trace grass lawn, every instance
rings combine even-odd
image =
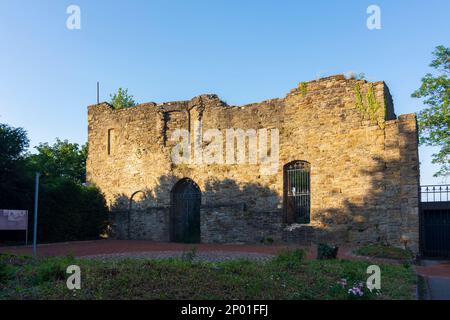
[[[377,258],[383,258],[401,260],[410,260],[414,257],[411,251],[399,248],[387,246],[379,245],[366,245],[368,246],[363,246],[356,249],[354,253],[358,255],[367,256]]]
[[[270,262],[255,262],[244,260],[221,262],[196,262],[192,259],[145,260],[135,259],[101,262],[93,260],[66,257],[42,258],[35,260],[25,256],[0,255],[0,299],[349,299],[356,298],[347,292],[355,284],[361,282],[365,283],[368,276],[366,270],[369,263],[341,260],[306,261],[302,259],[303,253],[299,250],[282,253]],[[364,296],[357,299],[415,299],[416,277],[410,265],[381,265],[381,291],[377,294],[364,290]],[[66,267],[73,264],[81,267],[81,290],[69,291],[66,286]],[[347,281],[346,287],[339,283],[343,279]]]

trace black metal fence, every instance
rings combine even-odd
[[[426,185],[421,187],[421,199],[420,222],[420,229],[421,233],[420,240],[420,246],[423,255],[433,257],[450,257],[450,185]]]
[[[450,200],[450,185],[423,185],[425,186],[421,186],[421,202],[449,202]]]

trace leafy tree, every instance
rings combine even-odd
[[[31,190],[32,180],[27,173],[25,156],[29,143],[26,131],[21,128],[15,128],[5,124],[0,124],[0,209],[28,209],[32,201],[32,188]]]
[[[117,92],[109,96],[111,97],[110,103],[115,109],[119,109],[128,108],[136,106],[136,103],[133,96],[128,94],[128,89],[125,89],[119,88]]]
[[[71,143],[65,140],[56,139],[56,143],[52,145],[45,143],[41,143],[36,148],[38,152],[37,154],[33,154],[28,157],[29,164],[33,171],[37,171],[48,177],[62,177],[71,179],[76,182],[81,183],[85,182],[86,172],[87,146],[86,144],[81,146],[76,143]]]
[[[87,145],[82,146],[57,139],[55,144],[51,146],[45,142],[37,147],[37,154],[26,154],[29,143],[25,130],[11,127],[5,124],[0,124],[0,209],[23,209],[33,213],[34,203],[34,172],[38,171],[44,174],[40,184],[40,197],[38,229],[38,237],[40,241],[58,241],[96,239],[106,228],[108,216],[108,209],[103,195],[100,190],[93,186],[84,186],[87,149]],[[0,239],[10,239],[12,233],[0,231]],[[29,214],[29,230],[33,223],[33,216]],[[16,239],[22,239],[22,233],[19,238],[16,233]]]
[[[423,145],[440,147],[440,151],[433,155],[432,163],[440,164],[440,169],[434,176],[446,176],[450,175],[450,111],[449,107],[450,95],[450,48],[442,46],[438,46],[433,53],[434,59],[429,66],[435,69],[435,74],[429,73],[422,78],[422,86],[412,94],[412,97],[419,98],[424,98],[423,103],[428,106],[418,114],[418,119],[420,138],[420,143]]]
[[[21,128],[14,128],[6,124],[0,124],[0,177],[4,177],[4,175],[11,173],[17,166],[17,162],[23,159],[23,157],[29,145],[29,140],[27,134],[25,130]]]

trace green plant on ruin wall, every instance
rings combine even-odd
[[[368,104],[368,105],[367,109],[369,114],[370,120],[374,121],[377,120],[377,114],[380,109],[380,105],[379,104],[376,100],[374,93],[373,85],[371,84],[370,84],[367,92],[366,97]]]
[[[307,83],[303,82],[301,82],[300,84],[299,82],[298,89],[303,97],[306,96],[307,92]]]
[[[365,102],[361,92],[361,88],[359,83],[355,83],[355,106],[358,111],[363,115],[363,119],[367,119],[373,122],[377,122],[378,126],[383,130],[385,126],[385,122],[386,106],[384,106],[384,113],[380,114],[381,107],[375,97],[374,91],[373,84],[369,84],[366,95],[365,96],[366,100]]]
[[[355,86],[355,105],[356,109],[363,115],[364,118],[366,111],[366,109],[364,105],[360,87],[359,83],[356,83]]]

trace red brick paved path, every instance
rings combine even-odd
[[[190,250],[195,247],[199,251],[213,251],[236,252],[247,252],[256,253],[275,254],[284,249],[289,248],[286,246],[244,245],[236,244],[193,244],[171,243],[164,243],[139,240],[97,240],[93,241],[86,241],[44,244],[38,245],[38,255],[43,256],[62,256],[67,255],[82,256],[102,254],[133,252],[170,251],[185,251]],[[0,247],[0,253],[32,254],[32,246],[18,246],[16,247]]]
[[[44,244],[38,245],[38,256],[60,256],[73,255],[79,257],[93,255],[133,252],[183,251],[188,251],[195,247],[200,252],[206,252],[210,251],[221,252],[240,252],[249,253],[276,254],[285,249],[301,248],[307,251],[307,259],[314,259],[316,255],[316,247],[312,246],[308,247],[296,245],[255,245],[233,244],[196,244],[166,243],[141,240],[96,240],[92,241],[84,241]],[[0,246],[0,253],[25,254],[32,254],[32,246],[18,246],[4,247]],[[339,258],[352,259],[367,259],[362,257],[356,257],[351,254],[351,248],[340,248],[339,253]]]

